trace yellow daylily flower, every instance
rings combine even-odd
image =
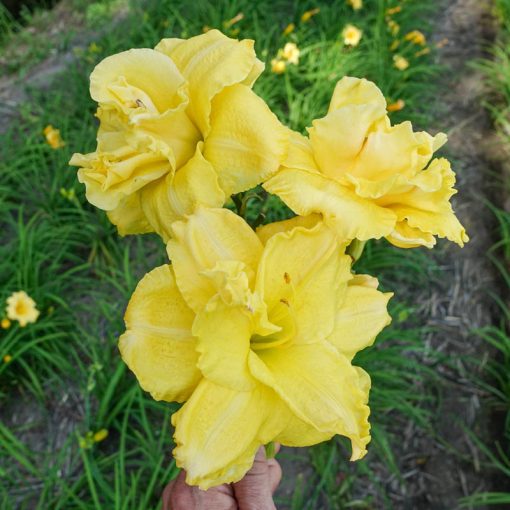
[[[363,1],[361,0],[347,0],[348,4],[354,9],[352,10],[360,10],[363,6]]]
[[[320,12],[320,8],[313,8],[313,9],[305,11],[302,15],[301,17],[301,21],[304,23],[308,22],[311,18]]]
[[[86,187],[87,200],[105,211],[122,235],[155,231],[167,241],[169,234],[169,226],[175,220],[193,212],[195,206],[221,207],[230,195],[249,189],[275,173],[286,154],[288,133],[263,101],[250,88],[263,69],[263,63],[256,58],[252,40],[231,40],[216,29],[189,39],[164,39],[153,49],[134,49],[108,57],[98,64],[91,75],[90,91],[93,99],[99,103],[97,114],[100,121],[97,150],[89,154],[74,154],[70,163],[79,167],[78,178]]]
[[[7,318],[3,318],[0,323],[0,327],[3,329],[9,329],[11,325],[11,321]]]
[[[407,69],[410,65],[408,60],[404,57],[400,55],[394,55],[393,58],[394,65],[397,69],[402,71]]]
[[[25,327],[28,323],[32,323],[36,322],[40,314],[39,310],[36,307],[35,301],[31,298],[28,295],[25,291],[19,291],[13,293],[6,301],[7,305],[6,310],[6,314],[9,319],[18,321],[21,327]]]
[[[295,29],[295,24],[292,22],[285,27],[285,28],[282,33],[284,37],[285,36],[286,36],[293,32]]]
[[[436,243],[435,236],[444,237],[462,246],[469,238],[453,211],[449,200],[454,193],[455,175],[446,159],[432,159],[434,154],[446,141],[446,134],[432,136],[425,132],[414,132],[410,121],[393,126],[388,118],[385,98],[375,84],[364,79],[345,77],[336,86],[327,115],[312,122],[312,127],[308,129],[309,139],[295,132],[291,135],[289,155],[280,172],[262,185],[266,190],[277,195],[298,215],[322,214],[324,221],[335,230],[340,239],[364,241],[373,238],[385,237],[396,246],[407,248],[421,246],[431,247]]]
[[[51,125],[48,125],[44,128],[43,133],[48,144],[51,148],[56,149],[62,148],[65,144],[61,137],[60,130],[55,128]]]
[[[296,65],[299,63],[300,50],[295,43],[290,42],[286,43],[281,53],[281,55],[288,63]]]
[[[362,31],[354,25],[349,24],[345,26],[342,32],[342,37],[345,45],[354,47],[358,45],[362,37]]]
[[[131,298],[125,317],[127,330],[120,338],[119,347],[124,360],[137,377],[142,387],[157,399],[187,401],[171,419],[175,429],[175,457],[178,466],[186,470],[188,483],[206,489],[212,486],[240,480],[251,466],[258,447],[273,441],[292,446],[312,445],[340,433],[351,440],[353,461],[364,456],[369,439],[368,406],[369,377],[363,370],[351,364],[353,354],[373,343],[377,333],[391,321],[385,307],[391,295],[378,292],[375,278],[351,275],[351,258],[342,253],[335,235],[323,222],[314,220],[305,228],[297,220],[279,226],[279,230],[262,241],[243,219],[226,209],[199,208],[184,221],[175,221],[168,250],[172,263],[153,270],[142,279]]]
[[[286,68],[286,62],[283,60],[276,58],[271,60],[271,69],[273,73],[277,74],[281,74],[285,72]]]
[[[424,46],[426,43],[426,38],[424,34],[420,31],[418,30],[414,30],[409,32],[404,36],[404,40],[412,42],[413,44],[420,45]]]

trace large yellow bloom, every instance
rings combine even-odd
[[[312,228],[302,227],[302,218],[260,229],[259,238],[242,219],[226,209],[199,208],[194,215],[173,224],[168,250],[172,263],[153,270],[142,279],[132,297],[125,316],[127,331],[120,337],[120,350],[124,360],[137,377],[142,387],[156,399],[187,402],[171,419],[175,427],[176,462],[187,471],[187,482],[204,488],[239,480],[251,466],[257,447],[272,441],[294,446],[312,445],[339,433],[351,439],[353,460],[361,458],[370,439],[368,396],[371,378],[361,369],[350,364],[354,354],[372,343],[379,332],[390,320],[386,307],[390,295],[377,291],[377,279],[352,275],[350,258],[339,248],[335,234],[316,218],[304,222]]]
[[[229,195],[249,189],[275,173],[286,154],[288,133],[264,103],[250,88],[263,69],[263,64],[256,58],[252,40],[235,41],[214,29],[206,33],[189,39],[164,39],[154,49],[134,49],[108,57],[95,68],[91,76],[90,92],[93,99],[99,103],[97,114],[100,121],[97,150],[87,155],[75,154],[70,163],[82,167],[78,172],[79,181],[85,183],[88,201],[105,210],[122,235],[156,231],[166,240],[171,222],[193,211],[198,204],[210,207],[221,207]]]
[[[292,134],[288,158],[278,173],[263,185],[268,191],[277,195],[298,215],[321,213],[325,222],[335,230],[340,239],[350,240],[355,238],[362,240],[385,237],[396,246],[409,248],[423,245],[431,248],[436,241],[434,236],[445,237],[461,246],[469,239],[451,208],[450,199],[454,192],[455,175],[446,159],[432,159],[433,153],[446,142],[446,134],[432,136],[424,132],[413,132],[410,121],[392,126],[386,114],[386,100],[376,85],[364,79],[345,77],[337,84],[326,116],[313,122],[307,138],[297,133]]]

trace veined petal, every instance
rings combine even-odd
[[[337,84],[333,93],[328,112],[336,110],[345,106],[371,104],[375,105],[386,111],[386,101],[380,89],[374,83],[363,78],[362,79],[345,76]]]
[[[224,387],[204,379],[184,406],[172,416],[172,422],[175,427],[174,438],[177,446],[173,451],[178,466],[186,470],[188,484],[197,485],[204,490],[216,485],[235,482],[241,479],[252,465],[256,451],[261,444],[265,444],[274,439],[285,424],[288,411],[286,407],[272,390],[259,384],[252,391],[242,392]]]
[[[211,30],[206,33],[187,39],[164,39],[157,45],[155,49],[171,58],[188,82],[190,102],[188,109],[189,114],[204,136],[208,134],[210,127],[211,100],[225,88],[235,84],[242,83],[251,86],[265,66],[255,57],[254,40],[246,40],[238,41],[227,37],[217,30]]]
[[[311,214],[306,216],[296,216],[290,219],[271,223],[261,226],[256,229],[256,233],[260,240],[265,245],[269,239],[277,233],[289,231],[299,226],[307,229],[311,229],[317,225],[322,220],[322,216],[319,214]]]
[[[198,366],[205,378],[217,384],[239,391],[247,391],[255,388],[256,382],[248,369],[248,355],[250,351],[250,339],[253,329],[252,320],[247,310],[240,306],[230,306],[218,299],[213,299],[215,307],[209,307],[198,313],[193,324],[193,334],[197,339],[197,351],[200,355]]]
[[[392,211],[379,206],[371,201],[359,197],[352,191],[333,180],[321,175],[313,174],[300,170],[283,169],[262,185],[266,190],[279,196],[295,213],[304,216],[314,213],[321,213],[324,218],[324,222],[334,229],[339,239],[344,240],[358,239],[365,240],[386,236],[393,231],[397,218],[396,214]]]
[[[323,224],[319,224],[311,230],[298,227],[288,232],[277,234],[268,240],[261,259],[257,276],[256,288],[267,304],[269,321],[280,325],[275,317],[282,316],[280,308],[287,308],[296,325],[296,331],[293,339],[294,343],[311,343],[323,340],[330,334],[334,326],[334,319],[338,303],[338,289],[342,284],[346,285],[351,276],[351,259],[340,250],[335,234]]]
[[[304,345],[292,345],[288,347],[259,351],[258,356],[252,352],[248,361],[253,375],[262,382],[275,390],[297,416],[317,429],[327,434],[338,434],[346,436],[352,441],[352,461],[361,458],[366,454],[366,446],[370,440],[368,417],[370,411],[368,405],[368,388],[362,382],[358,373],[346,357],[342,355],[326,342]]]
[[[186,83],[184,78],[173,61],[162,53],[151,49],[133,49],[110,56],[101,61],[95,68],[91,75],[90,82],[90,92],[93,99],[102,105],[118,109],[127,114],[144,111],[159,114],[171,109],[184,108],[187,102]]]
[[[188,217],[186,221],[175,222],[172,226],[173,238],[168,242],[167,249],[175,272],[178,285],[187,303],[194,311],[198,312],[204,308],[211,297],[218,293],[213,280],[202,272],[213,269],[220,260],[228,260],[241,262],[245,263],[248,280],[252,284],[262,251],[262,245],[257,236],[245,221],[234,213],[226,209],[212,209],[198,208],[194,214]]]
[[[335,318],[335,325],[332,333],[327,340],[342,354],[351,360],[357,352],[373,344],[380,331],[392,321],[387,311],[387,304],[393,293],[383,293],[374,288],[366,286],[366,280],[360,279],[358,274],[358,278],[351,280],[345,292],[343,301],[339,305]]]
[[[125,315],[126,331],[119,339],[119,347],[123,360],[135,374],[142,388],[150,393],[154,399],[159,400],[183,402],[188,399],[202,376],[196,367],[198,356],[195,350],[195,341],[191,332],[194,315],[184,301],[177,288],[171,266],[165,265],[152,270],[141,280],[131,298]]]
[[[290,131],[281,124],[262,99],[257,96],[247,85],[235,85],[226,89],[215,97],[212,104],[211,121],[211,131],[205,140],[204,153],[205,158],[210,161],[218,174],[220,185],[227,196],[252,188],[275,173],[286,156]]]

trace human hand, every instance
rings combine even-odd
[[[163,510],[276,510],[272,496],[280,482],[282,474],[280,466],[276,459],[266,459],[264,448],[260,447],[256,455],[254,464],[242,480],[233,484],[224,484],[204,491],[194,486],[187,485],[185,481],[185,474],[182,470],[176,479],[169,483],[165,488],[163,494]]]

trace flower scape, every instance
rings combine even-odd
[[[133,49],[104,59],[91,74],[90,93],[98,105],[99,132],[96,152],[71,157],[90,203],[104,210],[121,235],[157,232],[166,244],[170,263],[156,268],[142,278],[132,296],[125,315],[126,330],[118,340],[122,358],[136,376],[142,388],[158,400],[184,403],[173,416],[176,463],[187,472],[187,483],[204,488],[240,480],[251,466],[258,447],[275,442],[291,446],[309,446],[342,434],[352,442],[352,461],[364,457],[370,439],[369,374],[351,362],[356,353],[372,344],[380,331],[391,321],[386,307],[393,293],[379,291],[376,277],[355,273],[352,267],[367,240],[385,238],[398,248],[432,247],[440,236],[462,245],[469,240],[450,203],[456,177],[447,159],[432,156],[446,141],[446,135],[415,132],[409,122],[391,125],[384,96],[373,82],[346,76],[336,84],[327,115],[313,121],[306,136],[284,126],[251,88],[265,66],[255,56],[253,40],[232,40],[215,29],[189,39],[164,39],[153,49]],[[242,215],[222,206],[231,204],[231,197],[260,185],[281,199],[295,214],[294,218],[253,228]]]

